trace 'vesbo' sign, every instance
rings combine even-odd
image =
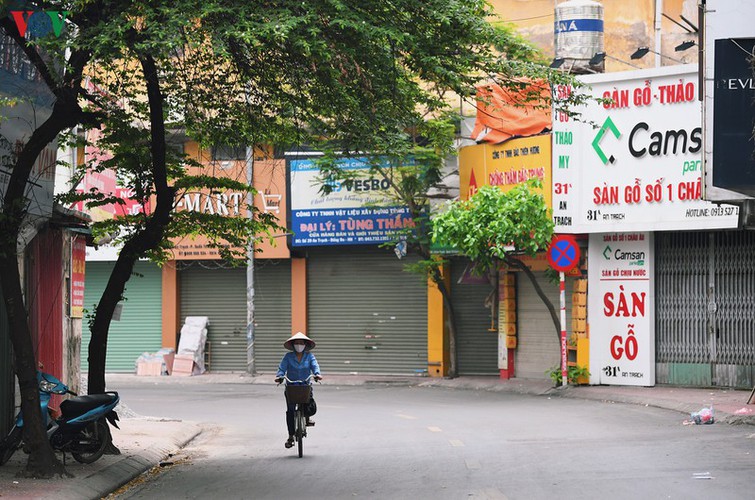
[[[324,196],[320,191],[321,179],[319,167],[313,159],[298,159],[289,161],[291,193],[292,246],[311,246],[379,244],[393,239],[398,231],[414,227],[407,207],[391,205],[390,182],[377,176],[370,176],[370,166],[366,158],[340,159],[338,167],[352,174],[351,182],[334,181],[331,185],[332,191]]]

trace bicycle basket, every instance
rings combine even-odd
[[[286,397],[290,403],[308,403],[310,399],[311,387],[308,385],[288,385],[286,388]]]

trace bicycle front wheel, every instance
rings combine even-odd
[[[298,455],[300,459],[303,455],[303,440],[305,436],[305,432],[306,426],[305,418],[301,410],[297,410],[295,418],[296,420],[296,435],[295,435],[298,446]]]

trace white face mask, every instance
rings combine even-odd
[[[300,353],[304,351],[306,346],[303,344],[296,344],[295,343],[294,348],[297,353]]]

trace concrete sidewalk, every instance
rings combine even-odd
[[[126,407],[119,410],[121,430],[113,429],[114,442],[122,452],[119,456],[107,455],[91,465],[78,464],[69,457],[65,467],[76,477],[47,480],[18,479],[15,475],[22,468],[28,456],[19,450],[6,465],[0,468],[0,497],[18,499],[99,499],[164,461],[169,461],[170,455],[185,445],[201,433],[203,427],[197,422],[140,417],[129,413]],[[755,405],[747,405],[751,391],[718,389],[694,389],[662,386],[652,387],[600,386],[572,386],[565,388],[553,388],[548,380],[501,380],[495,377],[462,377],[451,379],[354,375],[329,375],[322,384],[335,386],[372,385],[396,386],[441,387],[463,390],[490,391],[553,397],[564,397],[658,407],[680,412],[680,424],[691,415],[704,407],[713,406],[716,424],[755,424]],[[115,385],[119,382],[182,385],[207,384],[273,384],[274,374],[255,376],[244,374],[211,374],[189,377],[141,377],[123,374],[107,374],[108,385]]]
[[[66,460],[66,470],[75,477],[69,478],[55,478],[51,480],[18,478],[16,474],[25,466],[28,456],[21,450],[16,451],[10,461],[0,468],[0,498],[17,499],[71,500],[88,499],[100,499],[165,460],[201,433],[201,426],[194,422],[131,416],[127,416],[119,421],[120,429],[112,429],[114,443],[121,450],[121,455],[105,455],[93,464],[80,464],[67,455]]]

